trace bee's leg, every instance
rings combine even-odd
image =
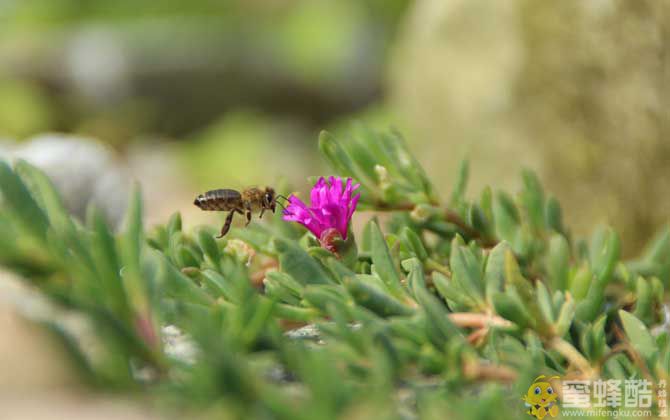
[[[230,211],[221,230],[221,232],[219,236],[218,235],[216,239],[221,238],[227,234],[230,228],[235,211]]]
[[[259,219],[262,219],[265,209],[265,208],[264,206],[261,210],[261,211],[259,215]]]
[[[245,206],[245,212],[247,221],[246,222],[245,227],[248,226],[251,220],[252,214],[251,210],[251,206],[247,203]]]

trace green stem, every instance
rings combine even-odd
[[[427,258],[424,263],[426,268],[429,270],[433,271],[437,271],[441,273],[450,278],[451,276],[451,272],[449,268],[432,259],[433,258]]]

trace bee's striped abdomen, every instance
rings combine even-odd
[[[203,210],[218,211],[222,211],[236,209],[241,198],[239,191],[228,189],[218,189],[209,191],[196,197],[194,204]]]

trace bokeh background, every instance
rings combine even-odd
[[[164,222],[173,211],[183,211],[185,224],[219,223],[217,216],[198,211],[191,203],[197,193],[214,188],[287,183],[298,190],[306,190],[306,177],[328,171],[317,152],[316,141],[321,128],[347,136],[356,123],[400,130],[445,197],[452,185],[458,162],[467,157],[471,163],[472,195],[486,185],[514,190],[522,167],[535,169],[549,191],[560,199],[574,236],[588,233],[595,223],[609,223],[622,233],[624,253],[633,255],[654,232],[668,222],[670,203],[670,2],[661,0],[564,0],[559,2],[472,0],[317,0],[158,1],[0,0],[0,156],[7,159],[24,158],[45,169],[55,180],[73,211],[82,214],[91,199],[104,207],[110,220],[119,224],[132,179],[142,183],[149,222]],[[24,334],[26,349],[40,349],[42,343],[7,312],[0,319],[18,338],[0,352],[10,357]],[[52,366],[29,371],[27,385],[69,382],[65,374]],[[11,370],[1,369],[0,385],[16,380]]]
[[[114,219],[123,207],[126,179],[137,178],[144,186],[151,220],[163,220],[169,212],[190,209],[191,196],[202,189],[276,183],[282,176],[298,188],[307,176],[325,170],[315,148],[318,131],[325,128],[347,133],[352,122],[400,129],[438,183],[448,192],[457,163],[466,156],[472,161],[474,192],[484,185],[514,188],[521,166],[536,169],[550,190],[560,198],[577,233],[596,222],[612,223],[624,235],[627,252],[634,252],[651,233],[667,221],[670,149],[670,16],[668,2],[652,0],[632,1],[603,0],[554,2],[469,0],[231,1],[150,1],[2,0],[0,8],[0,137],[6,154],[37,160],[68,181],[72,174],[104,181],[105,188],[87,185],[72,189],[73,200],[100,199]],[[95,145],[79,145],[72,136]],[[81,203],[72,203],[77,212],[86,207]],[[58,136],[44,137],[43,133],[66,133]]]

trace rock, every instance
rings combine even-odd
[[[310,324],[303,327],[287,331],[285,333],[286,336],[293,339],[309,340],[314,341],[320,341],[321,334],[320,333],[317,326],[314,324]]]
[[[111,224],[117,227],[123,218],[130,190],[129,178],[123,166],[118,162],[110,149],[102,144],[90,139],[60,134],[43,134],[18,145],[8,144],[0,145],[0,158],[12,160],[23,159],[41,169],[50,177],[62,196],[68,209],[80,219],[84,219],[87,206],[91,202],[102,210]]]
[[[165,354],[188,364],[193,364],[197,356],[198,350],[195,344],[190,337],[185,334],[177,327],[173,325],[166,325],[161,330],[161,335]]]

